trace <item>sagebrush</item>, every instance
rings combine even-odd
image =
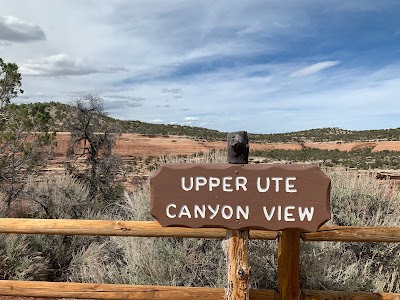
[[[0,235],[1,249],[22,249],[17,251],[4,250],[0,253],[2,261],[9,262],[3,269],[2,278],[66,280],[83,282],[223,287],[225,283],[226,264],[221,241],[208,239],[98,237],[68,237],[24,236]],[[329,242],[301,242],[301,287],[305,289],[319,289],[380,292],[400,292],[400,245],[396,243],[351,243]],[[400,227],[400,190],[388,181],[378,181],[371,175],[343,169],[324,169],[332,181],[332,192],[331,196],[332,218],[329,225],[356,226],[377,226]],[[28,184],[27,190],[36,200],[40,199],[50,207],[54,216],[70,218],[76,216],[76,208],[87,200],[87,188],[70,175],[58,179],[50,178],[39,184]],[[149,213],[150,195],[148,182],[138,190],[131,192],[126,192],[124,197],[112,207],[105,209],[81,208],[79,218],[141,220],[153,220]],[[251,267],[250,283],[252,288],[264,288],[275,289],[277,285],[277,241],[249,241],[249,263]],[[190,157],[162,157],[156,165],[168,162],[179,163],[191,162],[202,163],[225,163],[226,155],[222,152],[214,152],[207,154],[200,154]],[[33,211],[39,217],[48,216],[36,202]],[[49,271],[56,267],[59,262],[59,271]]]

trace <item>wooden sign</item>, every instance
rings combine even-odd
[[[268,164],[250,165],[215,164],[165,164],[151,177],[151,214],[164,226],[182,226],[194,228],[205,227],[222,227],[230,229],[240,229],[245,228],[275,230],[281,230],[291,228],[296,228],[308,231],[315,231],[330,218],[330,180],[317,166],[305,164],[279,165]]]

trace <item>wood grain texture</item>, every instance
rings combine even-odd
[[[300,300],[400,300],[400,294],[390,293],[379,293],[357,292],[330,291],[320,291],[302,290]]]
[[[282,231],[281,236],[278,237],[278,291],[282,300],[298,300],[300,295],[300,231],[295,229],[289,229]]]
[[[0,218],[0,233],[37,234],[72,235],[122,236],[149,237],[171,237],[194,238],[210,238],[223,239],[226,235],[226,230],[219,228],[204,228],[198,229],[178,227],[172,227],[164,228],[156,221],[119,221],[97,220],[76,220],[54,219]],[[278,232],[274,231],[250,230],[250,239],[273,240],[277,238]]]
[[[224,289],[217,288],[177,287],[159,286],[104,284],[78,283],[50,282],[18,281],[0,280],[0,295],[11,296],[40,297],[65,298],[90,299],[143,299],[154,300],[165,299],[184,300],[188,299],[211,300],[222,300],[224,297]],[[400,300],[400,294],[390,293],[379,293],[328,291],[320,291],[302,290],[300,300]],[[273,290],[250,290],[250,300],[280,300],[280,296]]]
[[[344,226],[323,226],[316,232],[302,233],[301,238],[305,241],[331,241],[354,242],[400,242],[400,228],[378,227],[366,227]]]
[[[228,239],[227,268],[227,273],[228,285],[225,297],[226,300],[249,300],[249,277],[250,269],[248,265],[248,251],[249,229],[244,229],[240,230],[226,230],[226,239]],[[227,138],[227,146],[228,164],[248,164],[249,146],[247,132],[242,131],[240,132],[228,133]]]
[[[248,246],[249,230],[227,230],[227,237],[229,240],[229,246],[227,258],[228,276],[228,287],[226,297],[226,299],[231,300],[245,300],[249,299],[249,285],[248,285],[250,269],[248,265]]]
[[[74,283],[50,282],[39,282],[17,281],[0,280],[0,295],[11,296],[41,297],[64,298],[91,299],[139,299],[156,300],[165,299],[184,300],[188,299],[211,300],[220,300],[224,299],[224,289],[220,288],[179,287],[134,285],[104,284]],[[250,292],[250,299],[255,300],[278,300],[278,296],[276,292],[272,290],[256,290]]]
[[[196,238],[210,238],[223,239],[226,235],[226,230],[219,228],[201,228],[197,229],[178,227],[171,227],[165,228],[155,221],[120,221],[98,220],[78,220],[56,219],[37,219],[15,218],[0,218],[0,233],[39,234],[72,235],[124,236],[149,237],[173,237]],[[380,227],[331,226],[323,226],[316,232],[302,233],[301,236],[304,241],[341,241],[348,242],[352,241],[371,242],[400,242],[400,228]],[[250,230],[250,239],[269,240],[275,240],[278,235],[278,231]]]

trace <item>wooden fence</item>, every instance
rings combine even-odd
[[[400,242],[400,228],[323,226],[318,232],[303,233],[293,230],[278,232],[272,231],[250,230],[250,239],[273,240],[278,239],[278,282],[280,294],[274,290],[250,290],[250,299],[256,300],[260,299],[299,299],[312,300],[335,299],[340,300],[361,299],[400,300],[400,294],[384,293],[344,292],[299,290],[299,279],[297,275],[299,271],[299,251],[300,237],[303,241],[370,242]],[[100,299],[186,299],[198,299],[211,300],[224,298],[224,289],[218,288],[183,287],[131,285],[74,283],[0,280],[0,295],[63,298]],[[183,228],[165,228],[160,226],[158,222],[144,221],[73,220],[7,218],[0,220],[0,233],[33,234],[78,235],[119,236],[144,237],[216,238],[214,239],[222,239],[226,237],[226,230],[214,228],[201,229]]]

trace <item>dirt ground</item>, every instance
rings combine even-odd
[[[122,157],[130,157],[137,156],[144,157],[149,156],[176,155],[180,154],[185,155],[189,155],[198,152],[207,152],[213,149],[217,150],[226,148],[226,142],[220,141],[215,142],[201,141],[186,137],[166,136],[155,136],[157,137],[135,134],[123,134],[117,141],[114,152]],[[381,151],[385,150],[400,151],[400,141],[380,141],[376,142],[356,142],[342,143],[336,142],[314,143],[306,143],[303,145],[292,143],[250,143],[250,149],[257,150],[270,150],[274,149],[291,150],[300,150],[303,148],[315,148],[329,150],[337,149],[341,151],[349,151],[362,148],[372,147],[374,151]],[[65,156],[69,138],[69,133],[63,132],[57,133],[57,147],[55,153],[56,157],[61,157]]]
[[[141,185],[148,177],[157,161],[157,157],[173,155],[189,155],[200,152],[208,152],[214,149],[221,150],[226,148],[226,142],[222,141],[212,142],[180,136],[154,136],[135,134],[122,134],[118,139],[115,147],[113,151],[122,158],[124,169],[117,180],[129,189],[134,189]],[[373,151],[381,151],[385,150],[400,151],[400,141],[374,142],[356,142],[344,143],[334,142],[297,144],[295,143],[250,143],[250,149],[255,150],[270,150],[274,149],[291,150],[300,150],[303,148],[314,148],[330,150],[337,149],[343,151],[349,151],[354,149],[369,148],[373,148]],[[42,172],[55,175],[65,173],[65,167],[63,163],[67,160],[65,155],[68,145],[70,134],[66,132],[57,132],[57,146],[54,153],[54,157]],[[145,159],[152,155],[153,159]]]

